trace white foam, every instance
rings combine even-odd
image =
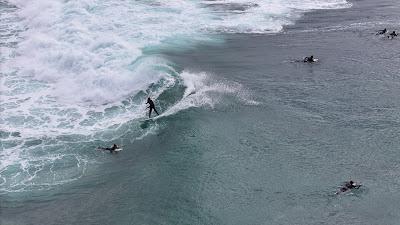
[[[298,17],[300,12],[313,9],[343,7],[347,4],[345,0],[272,0],[258,1],[236,0],[202,1],[197,2],[180,0],[151,2],[143,1],[113,1],[85,0],[81,1],[31,0],[12,0],[11,2],[20,8],[19,13],[27,30],[21,34],[22,38],[16,51],[16,56],[5,61],[3,70],[8,71],[7,75],[2,81],[2,101],[14,107],[5,107],[4,127],[10,131],[22,130],[30,136],[47,134],[50,129],[52,133],[79,132],[89,133],[97,129],[105,128],[116,122],[126,122],[125,118],[135,118],[140,115],[132,115],[132,111],[104,120],[100,120],[90,128],[79,125],[88,119],[87,112],[94,111],[101,112],[107,107],[119,104],[124,99],[146,89],[151,83],[156,83],[162,79],[171,80],[170,74],[157,70],[156,66],[166,66],[168,62],[156,55],[143,55],[142,49],[165,44],[171,44],[170,40],[189,39],[202,39],[207,32],[277,32],[286,24],[291,23]],[[176,46],[184,43],[175,41]]]
[[[28,147],[23,145],[27,142],[21,142],[14,147],[8,148],[0,152],[1,163],[0,166],[0,193],[9,192],[19,192],[37,190],[46,190],[55,186],[64,184],[81,178],[85,173],[89,161],[86,156],[73,151],[70,147],[68,150],[67,144],[62,147],[61,143],[58,147],[53,146],[51,151],[47,151],[44,149],[50,147],[42,144]],[[43,151],[46,152],[39,154],[37,153]]]
[[[2,81],[3,99],[5,103],[13,104],[13,107],[5,107],[4,127],[8,130],[24,130],[24,135],[33,136],[42,135],[49,132],[62,133],[89,130],[79,124],[87,119],[87,113],[91,111],[102,111],[107,107],[120,104],[121,101],[147,88],[150,84],[159,82],[161,79],[170,80],[170,75],[156,69],[156,67],[167,66],[167,61],[157,56],[148,55],[144,57],[141,49],[158,44],[169,38],[183,36],[195,36],[196,28],[193,28],[192,16],[201,17],[203,9],[197,8],[194,3],[186,1],[161,2],[157,3],[122,1],[38,1],[16,1],[11,1],[20,8],[19,13],[27,30],[22,33],[23,39],[19,44],[16,56],[6,61],[4,68],[9,73]],[[99,121],[94,128],[105,128],[116,122],[114,117],[106,121]],[[127,111],[127,115],[120,115],[119,118],[137,118]],[[20,115],[19,120],[11,115]],[[66,110],[74,113],[64,114]],[[63,126],[68,121],[69,127]],[[25,119],[24,123],[17,122]]]
[[[272,33],[282,31],[283,26],[293,24],[304,12],[319,9],[330,9],[350,7],[352,5],[344,0],[270,0],[260,1],[238,0],[218,0],[216,1],[203,1],[203,4],[210,6],[216,12],[214,19],[211,24],[213,28],[223,32],[236,33]]]
[[[176,113],[189,108],[198,107],[207,107],[214,108],[215,104],[220,104],[220,101],[224,95],[231,95],[236,96],[238,100],[240,100],[242,104],[256,105],[260,103],[253,100],[250,92],[245,90],[240,84],[228,81],[217,81],[210,76],[206,73],[195,73],[187,71],[182,71],[181,76],[183,83],[186,88],[182,99],[167,110],[159,117],[169,116]]]

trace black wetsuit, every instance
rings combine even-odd
[[[147,104],[149,104],[148,109],[149,107],[149,117],[150,119],[151,115],[153,109],[157,114],[158,116],[159,114],[155,108],[154,102],[149,98],[148,97]]]
[[[314,60],[313,56],[309,57],[305,57],[304,62],[309,62],[310,63],[314,62]]]
[[[110,151],[110,153],[116,152],[114,151],[119,148],[117,147],[119,146],[114,146],[110,148],[98,147],[98,149],[102,150],[106,150]]]
[[[377,34],[385,34],[387,31],[386,27],[384,30],[380,30]]]
[[[359,184],[357,184],[353,182],[346,182],[340,189],[341,192],[345,192],[351,189],[357,189],[361,187],[361,185]]]
[[[396,36],[398,36],[395,32],[394,30],[391,34],[388,34],[393,38]]]

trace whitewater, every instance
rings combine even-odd
[[[0,194],[47,190],[59,185],[79,180],[90,167],[98,163],[92,153],[84,150],[99,145],[107,145],[125,135],[133,137],[127,141],[132,142],[150,134],[155,134],[160,126],[168,126],[164,123],[157,123],[144,129],[140,125],[140,121],[147,116],[145,101],[148,96],[157,99],[156,104],[166,118],[188,108],[213,107],[218,101],[218,95],[231,95],[237,97],[244,104],[257,104],[250,98],[251,94],[237,83],[216,79],[212,73],[189,71],[176,65],[161,54],[164,50],[180,52],[196,49],[198,44],[224,45],[224,34],[238,33],[253,34],[272,34],[282,31],[284,26],[292,24],[309,10],[345,8],[351,5],[344,0],[266,0],[254,1],[236,0],[203,1],[175,0],[170,1],[96,0],[70,1],[50,0],[11,0],[0,2],[1,51],[0,122]]]

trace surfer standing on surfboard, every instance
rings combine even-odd
[[[151,97],[148,97],[146,104],[148,104],[150,105],[146,108],[149,108],[149,117],[150,119],[151,115],[153,109],[157,114],[158,116],[159,114],[155,108],[154,102],[149,98]]]

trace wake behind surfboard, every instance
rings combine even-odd
[[[140,122],[140,126],[142,129],[146,129],[147,128],[152,124],[154,124],[157,119],[163,116],[161,114],[159,115],[149,118],[142,120],[138,121]]]
[[[152,124],[154,124],[154,120],[153,118],[150,118],[140,121],[140,126],[142,129],[146,129],[147,128]]]
[[[108,151],[119,152],[123,150],[123,148],[121,147],[114,150],[111,150],[111,148],[97,147],[96,150],[103,150]]]

